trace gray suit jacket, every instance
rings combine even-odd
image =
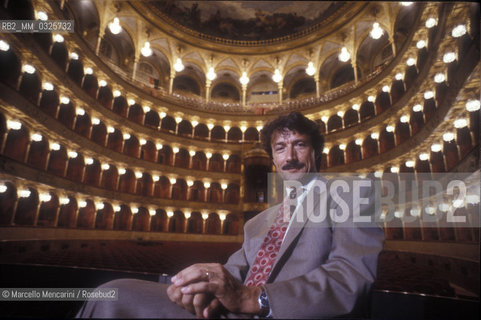
[[[361,216],[371,216],[374,222],[374,205],[375,195],[374,188],[360,188],[360,198],[369,198],[369,205],[363,204],[353,198],[353,192],[343,193],[337,190],[342,200],[332,198],[329,182],[325,191],[314,188],[311,199],[304,199],[304,210],[301,214],[304,219],[295,219],[286,234],[277,258],[265,287],[274,318],[325,318],[345,315],[356,316],[363,315],[368,307],[368,295],[376,274],[378,253],[382,250],[385,232],[375,223],[353,223],[353,209],[358,209]],[[239,281],[244,281],[266,234],[281,205],[277,205],[262,212],[247,222],[244,228],[244,242],[242,248],[231,256],[225,266]],[[346,208],[346,203],[349,210],[349,216],[345,222],[337,222],[330,218],[330,212],[340,216]],[[324,212],[328,218],[319,222],[320,219],[310,219]],[[306,201],[314,200],[314,204],[308,211]],[[353,178],[346,178],[345,181],[352,187]],[[344,206],[340,205],[344,200]]]

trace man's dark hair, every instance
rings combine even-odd
[[[280,132],[287,130],[296,131],[301,134],[306,135],[310,137],[310,142],[315,152],[316,166],[318,171],[320,167],[320,161],[324,144],[324,138],[320,132],[320,126],[315,122],[309,119],[299,112],[292,112],[287,115],[281,116],[271,121],[265,125],[261,131],[261,138],[264,148],[272,159],[272,152],[271,141],[273,133],[277,131]]]

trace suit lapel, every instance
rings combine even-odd
[[[248,229],[248,231],[246,235],[246,239],[249,239],[249,245],[246,249],[246,254],[250,265],[253,263],[258,252],[266,235],[274,221],[278,211],[279,211],[280,204],[267,208],[262,214],[262,215],[258,221],[254,221]]]

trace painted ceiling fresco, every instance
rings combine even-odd
[[[322,21],[342,7],[346,2],[316,1],[184,1],[160,0],[147,2],[151,5],[152,10],[168,20],[174,21],[190,29],[213,36],[230,39],[241,40],[262,40],[276,38],[301,31]]]

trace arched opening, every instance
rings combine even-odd
[[[221,222],[219,218],[218,214],[213,212],[214,213],[210,213],[208,218],[206,221],[206,233],[209,234],[221,234]]]
[[[219,126],[216,126],[212,129],[211,134],[211,139],[224,140],[226,135],[225,136],[225,131],[223,127]]]
[[[296,81],[290,90],[289,95],[290,99],[303,98],[301,97],[311,96],[311,95],[316,93],[316,85],[315,80],[311,77],[306,77],[300,79]]]
[[[183,233],[184,231],[185,219],[184,214],[180,211],[175,211],[173,216],[169,219],[169,227],[168,231],[170,232]]]
[[[104,207],[103,208],[103,209],[97,211],[97,213],[95,223],[95,229],[106,230],[112,230],[113,228],[114,212],[112,205],[109,203],[103,202]]]
[[[100,44],[99,53],[108,63],[116,65],[118,67],[125,69],[126,73],[130,76],[132,71],[132,65],[134,61],[135,57],[135,49],[134,40],[132,39],[132,35],[128,32],[126,28],[122,28],[121,32],[117,34],[113,34],[107,26],[105,30],[104,36]],[[120,18],[122,21],[123,19],[121,16]],[[123,21],[120,22],[122,25]]]
[[[137,103],[135,103],[130,106],[128,110],[128,119],[132,121],[142,125],[144,120],[144,112],[142,107]]]
[[[191,136],[192,134],[192,126],[190,122],[186,120],[182,120],[178,125],[178,134],[180,135],[187,136]]]
[[[35,189],[31,188],[27,188],[30,192],[29,197],[20,197],[17,202],[17,204],[14,221],[14,225],[34,225],[36,218],[38,203],[39,202],[38,193]]]
[[[90,116],[86,113],[82,114],[84,115],[77,115],[77,118],[75,122],[75,126],[74,131],[83,136],[87,138],[87,139],[90,138],[91,128],[92,126]]]
[[[20,76],[21,68],[20,62],[13,50],[1,51],[0,49],[0,81],[13,89],[16,89],[18,77]]]
[[[424,112],[425,121],[427,122],[435,115],[436,109],[436,103],[433,97],[429,99],[425,99],[424,101],[423,114]]]
[[[398,145],[406,141],[410,138],[410,130],[409,123],[406,122],[406,123],[399,121],[398,121],[396,125],[395,132],[396,141],[396,145]]]
[[[447,171],[445,169],[443,153],[441,151],[437,152],[431,151],[430,153],[430,157],[429,157],[431,165],[431,169],[433,173],[439,172],[443,172]]]
[[[343,165],[345,164],[344,155],[344,151],[340,149],[338,145],[334,146],[329,150],[329,161],[330,167],[331,167],[339,165]]]
[[[393,132],[388,132],[385,128],[380,134],[379,141],[379,145],[380,153],[383,153],[395,147],[395,141]]]
[[[448,87],[446,82],[444,80],[442,83],[438,83],[435,88],[435,101],[437,106],[440,106],[444,101],[449,88]]]
[[[128,231],[131,230],[132,222],[132,214],[130,209],[131,208],[126,205],[121,205],[120,207],[120,211],[116,212],[114,218],[114,230],[124,230]]]
[[[201,92],[200,87],[196,80],[195,80],[191,77],[187,75],[179,75],[174,78],[173,85],[173,91],[181,93],[192,93],[199,96],[201,95]]]
[[[385,232],[386,238],[386,239],[391,240],[403,240],[404,238],[403,224],[401,219],[396,217],[393,217],[390,221],[386,222]]]
[[[75,228],[76,226],[76,214],[78,209],[78,205],[76,200],[73,196],[69,196],[65,199],[67,199],[66,203],[62,204],[61,203],[58,222],[57,226],[60,227],[71,228]]]
[[[188,233],[202,234],[203,232],[203,220],[200,212],[195,211],[191,213],[191,216],[188,221],[187,230]]]
[[[468,127],[463,127],[461,128],[457,128],[456,131],[456,141],[459,146],[460,156],[462,158],[466,157],[473,147],[473,142],[472,140],[470,131]],[[479,131],[475,131],[473,130],[475,138],[479,135]],[[478,118],[479,116],[479,110],[478,112]]]
[[[448,84],[452,85],[456,78],[456,73],[458,69],[459,63],[458,65],[458,60],[455,60],[447,64],[447,78]]]
[[[354,73],[354,69],[353,69],[351,64],[350,63],[346,63],[346,64],[340,67],[334,74],[331,79],[330,89],[331,88],[332,89],[340,86],[344,84],[355,80]]]
[[[258,141],[259,139],[259,133],[256,128],[250,127],[245,131],[244,139],[247,141]]]
[[[58,202],[58,198],[56,194],[52,192],[49,192],[50,197],[51,197],[49,201],[42,201],[38,210],[38,217],[37,226],[51,227],[55,227],[56,220],[57,216]]]
[[[227,169],[226,171],[230,173],[241,173],[241,159],[239,155],[232,154],[227,161],[226,167],[227,165]]]
[[[98,186],[101,172],[101,167],[100,162],[96,159],[92,159],[92,161],[90,165],[87,161],[85,168],[84,179],[84,184],[95,186]]]
[[[375,101],[376,114],[379,114],[384,111],[390,108],[391,106],[391,98],[388,92],[381,91],[378,94]]]
[[[416,162],[415,168],[416,172],[422,173],[429,173],[431,172],[429,160],[421,160],[418,158]],[[425,175],[427,174],[423,174]]]
[[[169,199],[171,198],[171,187],[170,182],[168,178],[164,176],[161,176],[154,186],[154,197]]]
[[[350,109],[346,111],[343,118],[344,122],[344,126],[347,128],[356,125],[359,121],[359,116],[357,111],[353,109]]]
[[[141,154],[140,158],[147,161],[156,162],[157,152],[157,150],[155,144],[151,141],[146,141],[146,143],[145,144],[141,146]]]
[[[100,186],[108,190],[115,191],[117,190],[117,186],[118,176],[119,176],[118,171],[115,165],[110,164],[108,169],[103,171],[102,173],[102,177]]]
[[[363,140],[362,146],[362,150],[363,158],[366,159],[377,155],[378,153],[378,146],[377,139],[372,139],[370,135]]]
[[[204,124],[200,123],[195,127],[194,131],[194,135],[195,137],[206,138],[209,136],[209,130],[207,126]]]
[[[391,96],[391,102],[393,106],[403,95],[404,95],[405,91],[404,83],[403,80],[394,80],[392,84],[390,92]]]
[[[415,217],[412,221],[408,221],[404,223],[404,240],[409,240],[416,241],[422,240],[421,230],[421,225],[419,219],[420,218]],[[405,216],[412,218],[414,217],[410,216],[410,212],[411,208],[407,208],[404,212],[404,216]]]
[[[224,220],[223,234],[230,235],[238,235],[239,231],[239,219],[237,215],[233,214],[228,214],[230,215],[227,215],[225,222]]]
[[[120,153],[122,152],[123,142],[123,137],[122,133],[118,130],[114,128],[114,131],[109,133],[108,135],[107,142],[107,148],[108,148],[115,151]]]
[[[98,82],[97,77],[92,74],[86,74],[84,77],[82,85],[82,89],[90,96],[95,99],[97,98],[98,84]]]
[[[326,132],[326,124],[321,120],[323,119],[318,119],[314,121],[319,125],[319,129],[321,134],[325,134]]]
[[[148,173],[144,172],[141,178],[137,179],[136,188],[136,193],[137,195],[148,196],[152,196],[154,187],[153,179],[151,175]]]
[[[31,74],[24,72],[22,76],[19,89],[19,93],[26,99],[35,105],[37,105],[37,101],[41,86],[40,80],[36,72]]]
[[[81,182],[83,177],[84,167],[85,165],[83,156],[79,154],[78,153],[76,157],[69,157],[67,167],[66,177],[72,180],[77,182]]]
[[[135,78],[144,83],[148,83],[150,88],[158,89],[162,75],[158,70],[159,68],[162,72],[164,69],[162,66],[166,64],[167,60],[163,54],[163,53],[154,48],[151,56],[147,57],[141,56],[141,61],[138,66],[135,76]]]
[[[366,76],[370,75],[374,72],[378,72],[383,69],[386,64],[392,59],[393,55],[392,49],[392,45],[390,41],[389,33],[385,32],[379,39],[374,39],[367,34],[362,40],[356,51],[357,52],[356,61],[357,66],[363,66],[362,74]],[[361,79],[361,74],[358,69],[358,78]]]
[[[194,181],[194,184],[190,187],[189,196],[189,201],[205,201],[205,189],[204,184],[200,181]]]
[[[28,156],[27,163],[32,166],[41,170],[45,170],[47,162],[47,157],[49,153],[49,143],[43,136],[41,141],[31,141]]]
[[[75,27],[77,32],[82,35],[83,39],[93,48],[96,44],[97,39],[99,31],[99,16],[96,5],[93,0],[75,0],[77,1],[70,0],[68,4],[73,12],[75,12],[76,23]]]
[[[216,153],[215,152],[209,160],[209,171],[222,172],[224,169],[224,161],[221,154]]]
[[[104,123],[100,121],[97,125],[93,125],[92,127],[90,139],[101,146],[105,146],[106,144],[107,133],[107,129]]]
[[[34,12],[33,7],[31,1],[25,0],[19,0],[15,1],[10,1],[5,3],[4,7],[12,19],[23,20],[33,20],[34,18]]]
[[[211,183],[210,187],[208,190],[208,200],[206,200],[210,203],[222,203],[223,200],[222,195],[223,192],[219,183],[215,182],[213,183]]]
[[[158,209],[155,211],[155,215],[151,216],[151,219],[150,230],[156,232],[164,232],[166,231],[167,223],[167,216],[165,210],[161,209]]]
[[[121,116],[125,117],[127,116],[128,108],[128,104],[126,99],[122,96],[117,96],[119,97],[115,97],[114,100],[112,109],[113,111]]]
[[[8,181],[3,182],[3,184],[6,188],[5,191],[0,193],[0,225],[9,225],[14,221],[12,221],[14,213],[15,208],[15,204],[17,200],[17,190],[14,184]]]
[[[87,199],[86,201],[85,199],[86,205],[87,206],[79,208],[78,214],[77,227],[80,228],[93,229],[95,224],[96,209],[93,201],[89,199]]]
[[[175,200],[186,200],[187,198],[187,186],[186,182],[182,179],[177,179],[175,184],[172,187],[172,199]]]
[[[50,154],[49,161],[47,169],[50,173],[63,177],[65,174],[67,164],[68,160],[67,151],[65,147],[60,145],[58,150],[53,150],[55,149],[50,150]]]
[[[68,51],[65,45],[65,43],[58,42],[54,42],[51,48],[51,57],[54,62],[63,70],[65,70],[67,63],[68,55]]]
[[[161,124],[161,128],[168,131],[175,132],[176,128],[176,124],[175,120],[171,117],[167,115],[163,118],[162,119]]]
[[[29,141],[29,131],[26,127],[22,125],[20,129],[16,130],[12,128],[8,132],[3,153],[5,155],[13,159],[23,162],[25,158],[27,150],[27,146]]]
[[[351,141],[351,142],[347,144],[346,151],[346,164],[349,164],[354,162],[359,161],[362,159],[361,152],[361,147],[354,142],[356,141]]]
[[[242,139],[242,132],[238,127],[234,127],[230,129],[228,133],[228,140],[233,141],[240,142]]]
[[[455,141],[453,140],[452,140],[448,142],[446,141],[443,142],[443,152],[445,157],[446,163],[446,170],[449,171],[459,162],[458,147]]]
[[[49,91],[45,90],[43,90],[41,94],[41,100],[40,98],[39,108],[44,112],[51,116],[51,117],[56,118],[57,116],[58,109],[59,105],[59,98],[57,92],[53,90]]]
[[[405,71],[404,82],[407,90],[412,86],[415,81],[417,77],[418,73],[417,69],[415,65],[411,65],[413,66],[408,66]]]
[[[417,66],[421,67],[425,65],[428,57],[428,52],[429,54],[427,47],[422,47],[424,48],[418,49],[416,62]]]
[[[100,104],[106,108],[111,110],[113,106],[113,95],[111,89],[107,86],[103,86],[99,88],[98,92],[97,99]]]
[[[375,107],[373,103],[369,101],[365,101],[361,104],[360,111],[360,117],[362,123],[364,121],[375,116]]]
[[[332,115],[329,119],[327,123],[327,130],[330,132],[342,129],[342,118],[337,115]]]
[[[140,144],[138,139],[134,135],[130,135],[130,137],[128,140],[124,140],[123,151],[123,153],[127,155],[135,158],[139,158],[140,156]]]
[[[59,112],[58,110],[57,120],[65,126],[70,129],[73,129],[73,127],[76,115],[76,111],[71,101],[70,100],[68,104],[62,103],[59,106]]]
[[[207,159],[204,153],[200,151],[197,151],[195,155],[192,158],[192,169],[197,170],[206,170]]]
[[[171,147],[167,145],[163,145],[162,150],[161,148],[158,152],[158,158],[157,162],[161,164],[168,165],[172,165],[173,161],[173,152]]]
[[[125,173],[120,176],[119,181],[119,192],[135,194],[136,179],[135,175],[133,171],[129,169],[125,169]]]
[[[153,110],[149,110],[145,115],[144,125],[151,127],[158,130],[160,122],[160,118],[159,114],[155,111]]]
[[[418,133],[423,126],[424,124],[424,120],[423,113],[419,111],[419,112],[412,111],[410,115],[410,120],[409,122],[411,127],[412,133],[412,135]]]
[[[175,155],[175,166],[178,167],[185,168],[189,168],[190,156],[188,151],[183,148],[180,148],[178,152]]]
[[[229,83],[224,82],[216,84],[212,89],[211,94],[211,99],[214,100],[228,102],[239,102],[240,100],[240,93],[238,89],[233,85]]]
[[[270,160],[264,157],[253,157],[244,159],[244,164],[245,168],[244,172],[245,182],[245,189],[244,202],[257,203],[267,202],[267,191],[268,173],[271,167]],[[233,195],[230,190],[230,186],[228,186],[226,197],[226,200],[232,200],[232,198],[228,199]]]
[[[67,75],[79,86],[81,86],[82,80],[84,76],[84,68],[82,63],[80,60],[70,59],[70,60],[67,71]]]
[[[149,227],[150,217],[149,213],[147,209],[143,207],[139,207],[141,208],[138,208],[138,212],[133,216],[132,230],[135,231],[145,231],[143,232],[149,231]]]

